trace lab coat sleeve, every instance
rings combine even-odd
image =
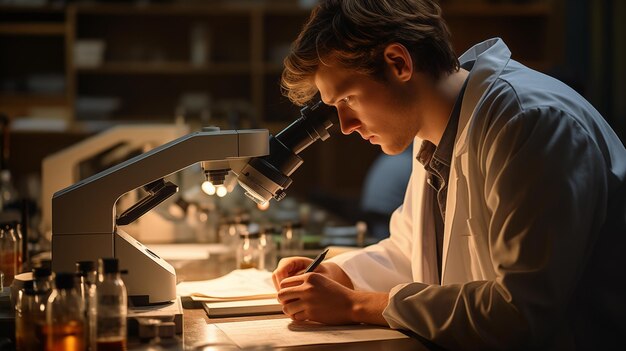
[[[411,213],[412,209],[411,196],[405,196],[405,200],[402,206],[395,210],[390,221],[390,237],[366,248],[345,253],[328,260],[337,264],[341,267],[351,280],[355,290],[387,292],[396,285],[412,281],[410,253],[412,226],[412,218]],[[411,194],[413,185],[413,174],[406,189],[406,194]]]
[[[470,236],[484,237],[496,276],[494,280],[440,286],[415,283],[397,287],[392,290],[389,304],[383,315],[393,328],[408,329],[449,349],[525,349],[545,346],[566,320],[565,311],[594,244],[594,233],[598,233],[606,213],[607,183],[606,166],[600,149],[591,136],[575,119],[560,111],[543,107],[525,111],[490,129],[474,147],[475,154],[474,165],[480,172],[467,175],[467,182],[482,182],[484,198],[471,200],[473,204],[484,201],[482,213],[471,213],[467,222]],[[481,219],[488,233],[477,233],[470,223]]]

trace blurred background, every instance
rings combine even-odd
[[[266,128],[275,134],[299,116],[299,109],[281,96],[279,84],[283,60],[316,1],[312,0],[227,0],[98,1],[0,0],[0,113],[6,116],[3,132],[3,167],[11,172],[11,185],[33,218],[40,218],[42,199],[42,162],[46,157],[115,126],[126,125],[175,124],[193,131],[211,124],[225,129]],[[626,136],[626,31],[626,0],[442,0],[441,4],[450,28],[455,49],[460,54],[477,42],[496,36],[502,37],[509,46],[515,59],[531,67],[563,80],[591,101],[624,140]],[[295,215],[279,217],[279,221],[310,220],[311,209],[318,208],[351,224],[368,216],[362,205],[366,176],[381,150],[359,139],[358,135],[342,136],[334,126],[335,136],[302,152],[304,164],[293,176],[293,184],[288,190],[287,208],[296,208]],[[124,153],[114,144],[75,164],[79,169],[77,181],[143,151],[145,147],[126,149]],[[189,204],[194,202],[192,187],[182,186],[181,198]],[[203,182],[199,175],[189,183],[198,185]],[[215,200],[208,208],[226,207]],[[310,206],[299,207],[293,202]]]

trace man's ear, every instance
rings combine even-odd
[[[411,77],[413,73],[413,68],[412,57],[404,45],[397,43],[392,43],[387,46],[384,51],[384,59],[390,69],[392,75],[403,81],[408,81]]]

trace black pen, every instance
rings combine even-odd
[[[329,249],[327,248],[316,257],[310,265],[306,268],[304,273],[309,273],[314,271],[324,259]]]

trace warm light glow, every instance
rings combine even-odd
[[[185,213],[183,209],[175,204],[173,204],[168,207],[168,213],[172,216],[176,218],[183,218],[185,215]]]
[[[270,205],[270,203],[271,202],[267,201],[263,203],[257,203],[257,208],[262,211],[264,211],[268,209]]]
[[[202,222],[206,222],[208,219],[208,215],[206,213],[202,212],[199,215],[199,220]]]
[[[218,186],[216,192],[217,196],[220,197],[224,197],[227,193],[228,192],[226,187],[222,186]]]
[[[216,192],[216,187],[209,181],[204,181],[201,187],[204,192],[209,195],[214,195]]]

